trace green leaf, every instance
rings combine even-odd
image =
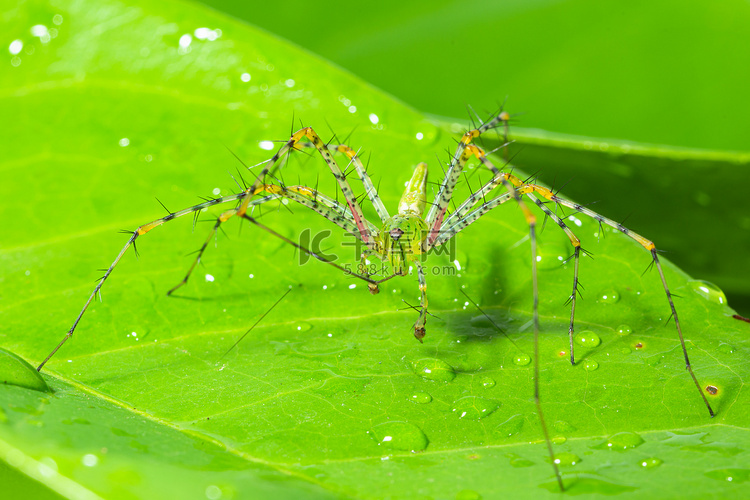
[[[557,495],[532,396],[531,267],[526,225],[518,208],[508,203],[457,236],[454,257],[431,256],[427,285],[432,313],[424,345],[412,339],[414,312],[404,306],[419,299],[415,277],[393,278],[376,297],[338,271],[315,261],[301,267],[293,247],[232,219],[186,287],[173,298],[164,293],[181,279],[212,224],[178,219],[139,239],[139,260],[129,251],[103,288],[103,302],[93,302],[74,335],[42,371],[54,394],[0,385],[0,452],[18,489],[30,492],[40,484],[64,497],[330,498],[337,497],[536,498]],[[327,123],[354,148],[363,147],[386,205],[393,210],[412,166],[454,146],[452,133],[316,57],[216,13],[176,1],[161,4],[57,1],[53,4],[32,3],[3,13],[15,20],[7,38],[24,40],[20,60],[0,71],[0,92],[13,128],[2,137],[2,223],[0,333],[3,347],[37,363],[64,337],[101,274],[127,240],[117,229],[132,229],[164,214],[154,196],[172,210],[195,204],[197,195],[234,193],[237,162],[224,145],[251,166],[270,156],[259,141],[284,139],[300,118],[328,139]],[[564,304],[572,289],[572,263],[559,263],[571,253],[566,236],[550,225],[540,234],[541,401],[570,493],[737,497],[747,477],[748,399],[743,385],[748,373],[748,324],[735,319],[722,299],[663,260],[698,380],[718,393],[708,396],[718,415],[711,420],[688,375],[663,289],[645,250],[632,241],[582,218],[568,221],[595,258],[580,262],[584,296],[577,306],[577,328],[585,337],[574,367],[567,362],[569,310]],[[300,208],[278,205],[265,210],[261,221],[295,241],[303,229],[330,229],[328,222]],[[297,154],[282,171],[286,181],[316,184],[332,195],[334,182],[318,158]],[[335,231],[321,249],[355,263],[349,241]],[[221,355],[292,286],[292,291],[229,355]],[[27,34],[38,23],[58,31],[48,40]],[[471,187],[488,178],[476,168],[469,171]],[[488,315],[480,314],[461,292],[466,292]]]

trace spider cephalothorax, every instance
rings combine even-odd
[[[427,225],[423,218],[423,214],[426,203],[426,195],[427,167],[426,163],[420,163],[415,169],[411,179],[407,184],[398,206],[398,214],[385,220],[382,229],[376,236],[377,247],[376,252],[391,265],[393,274],[403,276],[408,274],[409,264],[417,259],[426,252],[426,243],[428,234]]]

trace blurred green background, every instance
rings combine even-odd
[[[597,0],[438,0],[427,2],[382,1],[362,4],[340,1],[329,1],[308,6],[290,2],[240,2],[233,0],[208,0],[204,3],[277,34],[344,67],[374,85],[427,113],[466,118],[465,104],[487,111],[508,96],[508,109],[524,113],[520,124],[557,132],[690,147],[749,151],[746,117],[750,115],[750,101],[746,98],[750,72],[750,3],[737,0],[714,2],[683,0],[612,2]]]
[[[745,193],[750,159],[746,122],[750,112],[747,88],[750,77],[750,5],[747,1],[660,1],[604,2],[596,0],[514,0],[498,2],[489,0],[410,2],[388,0],[371,4],[331,1],[308,6],[287,2],[239,2],[231,0],[208,0],[203,3],[272,32],[330,60],[423,112],[466,121],[469,105],[483,116],[507,98],[507,108],[518,115],[515,137],[521,145],[513,162],[552,186],[566,185],[562,193],[593,208],[654,240],[667,257],[697,278],[715,282],[728,294],[730,306],[750,316],[750,259],[745,258],[750,247],[750,204]],[[539,152],[530,137],[558,138],[603,151],[616,140],[626,141],[626,152],[638,148],[629,141],[697,149],[744,152],[736,155],[699,154],[680,158],[656,148],[646,152],[646,161],[610,155],[565,155],[562,147],[554,164],[549,164],[548,151]],[[652,157],[669,157],[670,161],[652,162]],[[541,134],[535,128],[557,133]]]

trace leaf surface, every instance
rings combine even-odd
[[[505,494],[530,498],[557,495],[532,398],[531,266],[526,226],[518,208],[508,203],[457,236],[453,255],[431,256],[428,280],[431,316],[424,345],[416,342],[411,333],[418,293],[415,277],[393,278],[376,296],[335,269],[313,261],[303,266],[292,247],[257,229],[230,220],[187,286],[172,298],[164,295],[183,275],[219,211],[203,214],[192,233],[189,217],[168,223],[139,240],[139,258],[127,253],[69,341],[44,370],[52,395],[8,385],[0,387],[0,456],[27,492],[40,483],[65,498],[243,497],[494,498]],[[196,196],[235,193],[238,163],[224,145],[251,166],[271,156],[264,141],[284,139],[304,121],[328,139],[327,123],[367,158],[385,204],[393,211],[413,165],[453,149],[453,134],[355,78],[294,47],[216,13],[183,2],[139,3],[58,1],[52,4],[32,3],[4,13],[17,19],[9,38],[25,40],[19,63],[0,72],[0,96],[14,127],[2,140],[2,298],[1,345],[37,363],[62,339],[98,278],[128,238],[116,230],[129,229],[164,215],[154,196],[172,211],[197,203]],[[572,263],[561,263],[571,252],[566,237],[549,223],[540,236],[541,399],[570,494],[679,494],[685,497],[736,494],[747,475],[748,361],[747,324],[733,319],[719,292],[708,293],[666,261],[665,272],[677,302],[691,358],[701,385],[718,388],[710,398],[719,415],[711,421],[688,376],[663,289],[643,247],[588,220],[566,219],[595,257],[580,263],[584,295],[577,308],[577,326],[592,345],[577,348],[577,366],[567,363],[567,299],[572,289]],[[296,242],[301,231],[332,229],[328,222],[298,207],[277,204],[263,211],[262,221]],[[296,154],[282,172],[285,181],[314,185],[333,196],[335,184],[316,155]],[[334,230],[322,246],[348,262],[357,262],[349,240]],[[229,355],[221,356],[291,286],[292,291]],[[488,178],[474,167],[458,197]],[[27,34],[38,23],[58,31],[47,41]],[[477,312],[463,291],[487,313]]]

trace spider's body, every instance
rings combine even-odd
[[[575,363],[573,344],[574,319],[578,285],[579,262],[582,251],[580,241],[568,226],[545,203],[566,207],[616,229],[641,245],[650,253],[664,288],[681,344],[687,368],[712,417],[713,412],[691,368],[676,310],[653,243],[616,222],[578,204],[560,197],[546,187],[525,181],[494,166],[482,149],[472,143],[484,132],[501,127],[506,129],[510,116],[502,110],[490,120],[465,133],[460,140],[436,195],[427,212],[427,165],[422,163],[417,166],[400,200],[397,214],[390,216],[356,151],[348,146],[324,143],[312,128],[308,127],[295,131],[273,157],[262,163],[263,167],[253,183],[237,194],[213,199],[173,213],[137,228],[94,289],[72,326],[60,343],[39,366],[39,371],[73,333],[86,310],[123,255],[136,239],[168,221],[189,214],[197,214],[204,209],[215,205],[233,202],[238,204],[221,214],[182,281],[170,290],[168,295],[185,284],[220,225],[234,217],[246,220],[314,257],[366,282],[371,293],[377,293],[379,284],[396,276],[406,276],[413,267],[417,272],[421,297],[414,329],[414,336],[421,342],[426,333],[427,285],[421,258],[435,247],[441,245],[497,207],[511,200],[521,209],[528,225],[531,255],[534,339],[534,398],[552,463],[561,490],[563,486],[554,458],[539,399],[538,304],[536,238],[536,218],[523,199],[528,199],[565,232],[573,248],[574,269],[569,330],[571,363]],[[253,208],[268,202],[287,198],[321,215],[347,232],[356,236],[364,244],[359,272],[352,272],[279,234],[253,217]],[[274,176],[283,165],[282,159],[302,146],[315,148],[327,164],[346,202],[342,203],[310,187],[284,185]],[[451,212],[447,211],[457,184],[470,157],[478,159],[492,174],[492,179],[471,194]],[[376,223],[367,220],[345,174],[333,157],[334,152],[347,155],[380,221]],[[375,280],[366,265],[368,256],[375,256],[390,265],[392,274]]]
[[[419,256],[424,254],[427,237],[427,224],[422,217],[426,203],[427,164],[420,163],[415,169],[411,179],[408,183],[398,205],[398,213],[384,221],[382,228],[375,237],[376,243],[376,252],[382,260],[388,261],[395,275],[407,275],[409,264],[416,261]]]

